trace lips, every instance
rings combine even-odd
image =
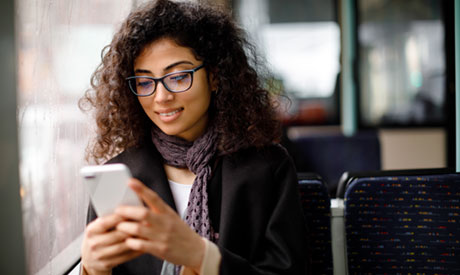
[[[156,112],[156,113],[161,121],[165,123],[169,123],[174,121],[180,117],[184,109],[182,106],[181,108],[173,109],[167,109],[159,111]]]
[[[183,110],[183,108],[180,108],[172,111],[160,112],[157,113],[161,116],[171,116]]]

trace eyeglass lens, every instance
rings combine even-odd
[[[162,79],[157,81],[162,82],[166,89],[172,92],[181,92],[186,90],[190,88],[192,81],[192,74],[189,72],[180,72],[178,73],[169,75]],[[147,95],[152,94],[155,90],[157,85],[156,81],[150,78],[144,77],[134,78],[129,80],[129,84],[132,89],[139,95]]]

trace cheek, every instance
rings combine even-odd
[[[142,108],[147,115],[149,115],[148,109],[149,111],[151,102],[146,98],[138,98],[138,100]]]
[[[211,98],[211,87],[206,84],[202,84],[204,85],[199,86],[198,92],[194,94],[194,98],[193,100],[197,103],[196,106],[202,110],[205,113],[208,109],[210,104]],[[202,83],[206,83],[208,81],[204,79]]]
[[[189,102],[193,102],[193,108],[195,112],[204,113],[209,109],[210,101],[211,95],[210,97],[210,92],[204,92],[197,95],[192,99],[191,98]]]

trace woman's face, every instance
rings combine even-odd
[[[215,89],[216,85],[211,84],[209,80],[214,78],[211,75],[208,79],[206,68],[201,68],[193,73],[193,79],[192,86],[187,91],[179,93],[173,93],[167,90],[160,81],[157,83],[155,92],[152,95],[144,97],[137,97],[140,103],[145,112],[155,125],[159,127],[163,132],[169,135],[173,135],[190,141],[194,140],[204,133],[208,122],[208,112],[211,96],[211,91]],[[179,46],[172,39],[162,38],[146,46],[135,60],[134,65],[134,71],[137,76],[149,76],[157,78],[169,73],[196,68],[204,62],[196,59],[190,48]]]

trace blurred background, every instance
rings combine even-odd
[[[332,195],[343,171],[455,167],[455,119],[453,71],[453,1],[429,0],[208,0],[211,4],[224,6],[246,30],[251,41],[256,45],[270,72],[266,79],[282,92],[280,114],[285,133],[283,143],[292,154],[299,172],[317,172],[325,179]],[[91,116],[78,109],[78,101],[89,87],[90,76],[101,61],[101,50],[107,44],[123,19],[144,0],[15,0],[14,5],[15,69],[18,139],[19,177],[27,274],[53,274],[62,267],[55,259],[63,257],[70,246],[74,252],[85,226],[88,198],[79,176],[79,169],[87,163],[83,157],[94,128]]]

